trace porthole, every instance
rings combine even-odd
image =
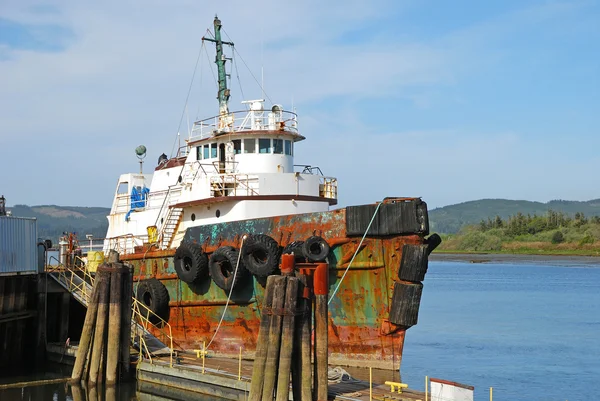
[[[180,174],[178,178],[178,183],[181,183],[182,181],[182,177]]]
[[[216,212],[216,217],[219,218],[221,213],[220,214],[220,210],[217,209]]]
[[[161,221],[160,219],[161,224],[163,224],[164,218],[161,217]]]
[[[191,220],[194,221],[195,221],[196,218],[195,213],[192,213],[191,216]]]

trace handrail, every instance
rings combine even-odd
[[[230,189],[225,187],[227,177],[233,179],[233,184],[238,184],[243,187],[246,191],[248,195],[260,195],[257,191],[248,184],[252,181],[258,182],[258,177],[254,177],[250,178],[250,174],[226,173],[214,175],[210,177],[210,185],[215,184],[219,187],[215,190],[225,191],[223,190]],[[237,186],[234,185],[233,190],[233,196],[237,195]],[[237,177],[245,176],[245,180]]]
[[[157,330],[165,340],[158,338],[162,343],[169,342],[169,346],[170,366],[173,367],[173,357],[174,349],[173,347],[174,343],[172,333],[172,329],[169,323],[163,319],[150,309],[144,304],[140,302],[133,296],[132,307],[133,313],[132,320],[137,318],[139,323],[145,331],[150,332],[150,326],[154,326],[155,331]],[[150,352],[143,339],[151,364],[152,362]],[[150,321],[150,317],[158,319],[158,324],[154,324]],[[144,336],[137,336],[142,340]],[[164,329],[165,327],[168,328],[168,332]],[[135,335],[133,335],[134,339]]]
[[[152,364],[152,355],[147,343],[139,329],[141,327],[143,331],[153,335],[149,328],[154,325],[154,332],[160,333],[161,338],[156,338],[168,347],[170,359],[170,366],[173,366],[174,343],[170,324],[159,316],[144,304],[139,302],[134,295],[132,298],[132,324],[131,337],[132,343],[139,339],[140,350],[140,354],[143,359],[142,349],[145,349],[147,357]],[[94,286],[95,278],[85,267],[85,262],[76,255],[75,262],[81,262],[83,267],[78,267],[68,268],[61,264],[56,267],[46,266],[46,272],[51,273],[58,273],[59,281],[64,283],[70,293],[77,297],[81,297],[86,304],[90,304],[91,290]],[[158,319],[158,324],[153,324],[150,319]],[[83,274],[81,278],[77,273]]]
[[[225,117],[228,123],[223,125],[222,120],[224,117],[220,116],[215,116],[194,122],[192,129],[189,135],[190,139],[198,137],[201,139],[207,138],[218,132],[239,132],[249,130],[259,130],[282,131],[298,134],[298,125],[297,114],[290,111],[282,110],[275,112],[271,110],[241,110],[231,112]],[[235,118],[236,114],[244,116]],[[198,132],[200,135],[193,135]],[[286,123],[291,121],[291,125]]]

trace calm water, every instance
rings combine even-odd
[[[578,265],[574,262],[549,263],[523,264],[475,264],[455,262],[431,262],[425,282],[418,325],[409,330],[406,338],[401,378],[412,387],[424,390],[424,376],[441,378],[475,386],[475,400],[489,400],[489,386],[494,387],[494,400],[599,400],[600,370],[600,265]]]
[[[475,386],[475,399],[479,401],[488,400],[489,386],[494,387],[494,400],[550,400],[589,401],[599,399],[600,371],[600,265],[578,265],[576,261],[557,263],[539,262],[526,264],[513,262],[502,264],[494,263],[476,264],[453,262],[431,262],[425,284],[418,325],[407,332],[401,378],[413,388],[423,390],[425,375],[459,382]],[[72,390],[64,384],[0,391],[0,401],[72,400]],[[126,401],[136,396],[130,388],[120,388],[116,392],[84,395],[82,400]],[[152,400],[147,395],[140,400]]]

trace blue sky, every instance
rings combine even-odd
[[[258,78],[264,65],[265,88],[269,98],[289,109],[293,103],[300,117],[300,126],[307,139],[296,146],[296,163],[318,165],[326,174],[340,178],[340,205],[373,202],[387,196],[422,196],[432,208],[485,197],[536,200],[600,198],[600,190],[594,177],[600,169],[600,4],[593,1],[425,1],[263,2],[232,1],[225,9],[220,1],[108,1],[96,4],[67,0],[42,2],[25,0],[2,2],[0,18],[0,156],[6,166],[0,180],[0,190],[10,203],[109,206],[119,173],[136,170],[135,146],[145,143],[149,152],[147,171],[161,152],[171,152],[202,37],[217,12],[240,54]],[[190,118],[212,116],[217,110],[210,64],[203,52],[188,107]],[[260,89],[238,59],[243,90],[247,98],[260,98]],[[239,83],[233,82],[232,109],[240,108]]]

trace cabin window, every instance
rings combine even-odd
[[[270,153],[271,153],[271,139],[267,139],[261,138],[259,140],[259,153],[263,154]]]
[[[283,140],[281,139],[273,139],[273,146],[274,152],[272,153],[279,154],[283,154]]]
[[[196,159],[198,160],[202,160],[202,150],[203,146],[198,146],[197,149],[197,155]]]
[[[210,156],[212,158],[217,158],[218,156],[218,148],[216,143],[212,143],[214,144],[210,144],[210,151],[211,149]]]
[[[284,141],[285,147],[285,154],[288,155],[292,155],[292,142],[290,140],[286,140]]]
[[[256,151],[255,144],[255,140],[254,138],[252,139],[244,139],[244,153],[255,153]]]
[[[208,159],[210,156],[210,152],[209,145],[204,145],[203,148],[203,159]]]
[[[117,194],[121,195],[124,194],[128,194],[128,182],[120,182],[117,189]]]
[[[240,154],[242,153],[241,148],[241,140],[233,140],[232,143],[233,141],[234,154]]]

